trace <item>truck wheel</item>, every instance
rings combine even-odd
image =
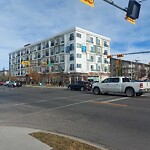
[[[136,96],[141,96],[143,94],[141,93],[136,93]]]
[[[126,96],[131,97],[135,96],[135,93],[133,88],[127,88],[125,94],[126,92]]]
[[[99,95],[100,93],[100,89],[97,87],[96,86],[93,90],[93,92],[95,95]]]

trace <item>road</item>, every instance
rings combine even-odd
[[[61,133],[81,138],[85,140],[110,147],[114,150],[150,150],[150,141],[149,143],[150,135],[150,95],[146,94],[140,97],[136,97],[130,98],[122,96],[116,95],[95,95],[91,92],[85,91],[84,92],[78,91],[69,91],[64,88],[37,88],[29,87],[13,88],[9,88],[4,86],[0,86],[0,125],[4,125],[24,127],[34,128],[48,131]]]

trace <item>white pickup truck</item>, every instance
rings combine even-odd
[[[150,82],[146,81],[148,82],[143,81],[145,82],[140,81],[136,82],[131,82],[129,78],[125,77],[111,77],[107,78],[101,82],[94,83],[92,86],[93,93],[97,95],[99,94],[110,93],[119,93],[124,94],[129,97],[137,96],[141,96],[142,94],[150,91]]]

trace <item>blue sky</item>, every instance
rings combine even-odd
[[[111,54],[124,53],[144,51],[150,51],[150,14],[149,12],[150,4],[149,0],[145,1],[141,3],[141,10],[139,18],[134,26],[124,19],[126,13],[110,5],[102,0],[95,0],[95,7],[93,8],[86,5],[80,2],[80,0],[40,0],[0,0],[0,70],[4,68],[8,69],[8,55],[9,53],[22,47],[28,43],[33,43],[45,39],[72,27],[77,26],[96,33],[111,38]],[[134,55],[127,55],[122,59],[131,60],[139,59],[142,63],[146,63],[150,62],[150,53],[146,54]],[[128,0],[114,0],[114,4],[115,3],[124,8],[128,6]]]

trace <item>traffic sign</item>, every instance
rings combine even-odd
[[[30,63],[29,61],[28,61],[22,61],[22,65],[28,65],[29,67]]]
[[[94,0],[79,0],[82,2],[92,7],[94,7]]]

